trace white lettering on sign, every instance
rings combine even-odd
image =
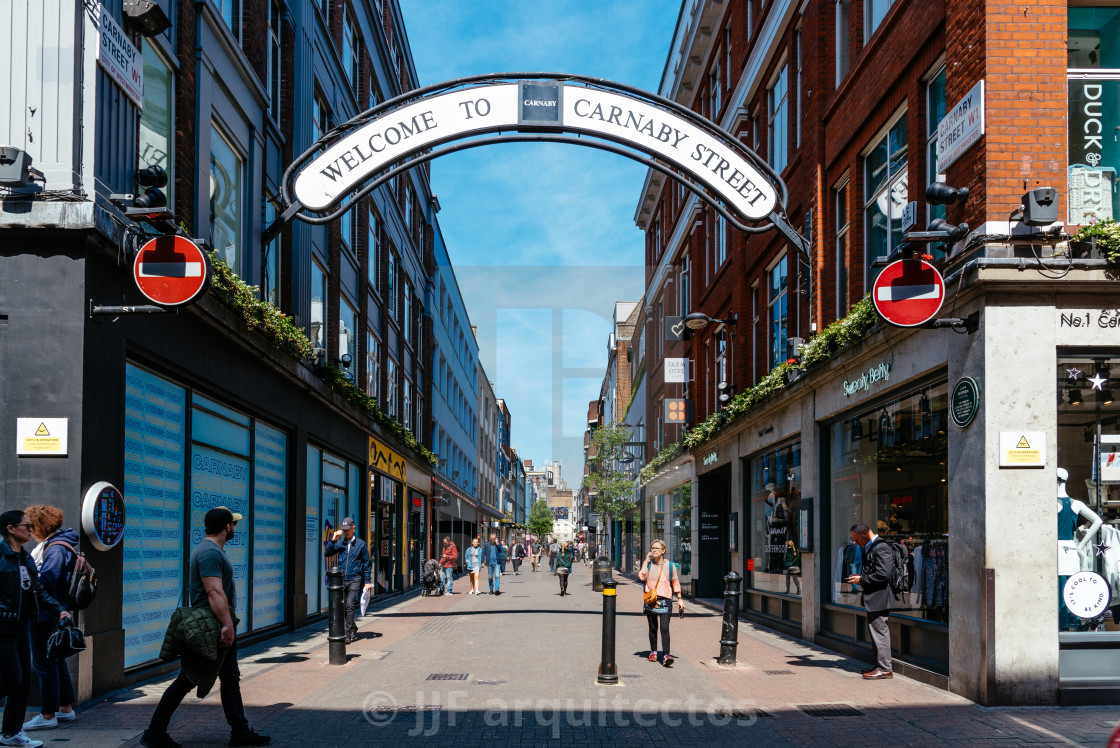
[[[519,129],[518,110],[521,103],[543,106],[554,105],[554,100],[523,100],[517,83],[485,85],[425,98],[381,116],[349,133],[301,168],[293,183],[295,197],[305,207],[316,211],[329,207],[363,180],[414,153],[451,140],[477,134]],[[763,218],[775,209],[778,197],[774,186],[739,150],[677,114],[617,93],[564,83],[559,100],[563,103],[562,128],[566,131],[592,134],[648,152],[681,170],[713,191],[729,208],[751,221]]]
[[[853,380],[845,380],[842,386],[846,397],[850,396],[858,392],[868,390],[871,384],[881,381],[889,381],[891,366],[889,362],[883,362],[873,367],[859,377]]]
[[[688,373],[689,369],[689,358],[666,358],[664,361],[664,383],[687,383],[689,379]]]
[[[938,125],[937,154],[937,172],[942,173],[984,134],[985,121],[984,110],[984,81],[980,80],[942,119]]]
[[[133,44],[105,6],[101,4],[98,28],[99,41],[98,62],[137,107],[142,109],[144,83],[143,78],[143,60],[142,55]]]
[[[714,451],[705,456],[703,460],[703,465],[706,466],[713,464],[718,461],[718,451]]]
[[[918,205],[917,201],[911,201],[903,208],[901,218],[902,224],[901,228],[904,233],[908,231],[916,225],[918,218]]]

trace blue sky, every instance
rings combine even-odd
[[[477,326],[481,358],[498,397],[506,399],[512,414],[512,445],[537,464],[553,458],[564,460],[563,477],[574,487],[582,474],[582,440],[588,401],[598,398],[615,300],[640,299],[643,285],[644,242],[632,220],[645,174],[643,166],[615,154],[554,144],[510,143],[451,154],[432,161],[432,186],[442,205],[438,218],[473,325]],[[567,72],[605,78],[656,92],[680,5],[676,0],[501,2],[473,0],[400,0],[409,40],[422,86],[482,72]]]

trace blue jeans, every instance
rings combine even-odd
[[[452,567],[443,567],[441,570],[441,576],[443,591],[448,594],[451,594],[453,585],[454,577],[453,573],[454,571]]]
[[[496,563],[492,563],[488,565],[488,574],[489,588],[491,592],[500,591],[500,564]]]

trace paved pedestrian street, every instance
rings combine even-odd
[[[274,746],[352,746],[412,744],[461,747],[467,745],[729,745],[774,746],[985,745],[1102,745],[1120,716],[1118,708],[983,708],[949,693],[903,677],[868,683],[858,675],[864,664],[742,622],[737,668],[716,666],[722,618],[715,611],[691,605],[684,619],[674,618],[670,635],[677,661],[670,669],[647,661],[648,643],[638,584],[619,579],[617,633],[618,686],[600,688],[595,681],[601,648],[602,596],[590,590],[590,568],[576,564],[567,597],[560,597],[557,578],[547,572],[503,576],[501,596],[471,596],[466,578],[456,580],[455,595],[430,598],[412,594],[381,606],[362,619],[360,639],[349,647],[345,666],[328,666],[325,623],[246,649],[241,655],[242,689],[251,725],[272,737]],[[109,695],[83,709],[76,724],[33,734],[47,745],[105,746],[136,745],[169,676]],[[204,701],[189,695],[171,725],[171,736],[186,746],[225,744],[228,736],[216,688]]]

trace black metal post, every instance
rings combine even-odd
[[[330,568],[327,572],[328,581],[327,586],[328,591],[329,619],[328,649],[330,665],[346,665],[345,623],[344,614],[344,593],[343,574],[341,569],[336,565]]]
[[[597,680],[599,684],[608,685],[615,685],[619,682],[615,660],[616,588],[616,582],[611,578],[603,579],[603,616],[601,661]]]
[[[720,643],[721,647],[718,663],[722,665],[736,665],[736,657],[739,613],[740,585],[743,578],[732,570],[725,578],[725,599],[722,635]]]

